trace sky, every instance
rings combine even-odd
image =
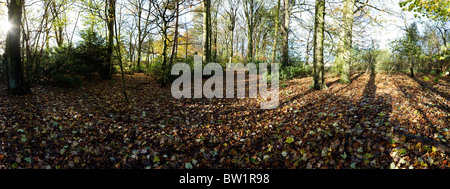
[[[404,35],[404,31],[400,28],[404,26],[404,22],[402,18],[385,13],[386,14],[381,14],[382,19],[386,20],[389,22],[383,24],[383,27],[375,27],[379,29],[378,30],[374,30],[374,32],[372,36],[379,41],[380,48],[383,49],[387,49],[389,46],[389,42],[395,39],[399,38]],[[409,24],[413,23],[412,22],[418,20],[414,18],[414,13],[405,11],[405,12],[401,11],[401,7],[399,5],[399,0],[385,0],[386,4],[385,5],[396,13],[398,13],[402,12],[405,14],[408,25]]]
[[[375,39],[378,43],[379,47],[382,49],[387,49],[389,46],[389,42],[397,38],[401,37],[404,33],[400,27],[404,25],[403,21],[401,18],[385,13],[374,13],[382,19],[387,21],[387,23],[383,23],[382,26],[373,26],[368,36]],[[7,10],[5,4],[0,4],[0,40],[3,42],[0,42],[0,46],[5,43],[3,41],[5,39],[7,28]],[[379,2],[383,2],[383,8],[388,8],[392,10],[397,13],[401,12],[401,8],[398,4],[399,0],[379,0]],[[409,21],[407,22],[410,23],[414,20],[414,13],[405,12],[406,17]],[[75,41],[79,38],[77,35],[74,35]],[[72,31],[73,26],[67,28]],[[78,27],[80,27],[81,23],[78,23]]]

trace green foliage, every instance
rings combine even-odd
[[[144,74],[150,75],[150,76],[158,81],[158,83],[163,84],[164,82],[164,75],[167,79],[167,83],[168,81],[169,83],[175,80],[178,76],[176,75],[171,75],[171,66],[167,66],[165,70],[163,70],[163,58],[164,57],[160,56],[152,60],[152,63],[149,64],[145,66]],[[193,69],[194,68],[193,63],[187,63],[189,64],[191,69]]]
[[[83,80],[93,80],[95,75],[105,76],[109,68],[107,60],[107,47],[104,39],[94,32],[82,32],[80,36],[84,39],[75,47],[70,46],[56,47],[53,50],[49,52],[49,56],[45,59],[43,67],[43,74],[41,77],[43,81],[60,87],[72,87],[81,86]]]
[[[53,83],[55,86],[72,88],[74,87],[81,86],[82,84],[82,79],[78,76],[66,75],[59,73],[56,73],[52,74]]]
[[[433,81],[436,83],[438,83],[439,79],[439,77],[435,77]]]
[[[294,78],[295,77],[300,76],[304,76],[309,74],[310,72],[310,68],[301,63],[297,63],[289,66],[283,67],[280,70],[280,79],[283,80],[289,80]]]
[[[287,137],[286,141],[285,142],[289,144],[295,141],[294,140],[292,137]]]
[[[75,58],[79,59],[81,65],[85,65],[91,69],[91,72],[95,72],[104,78],[108,77],[108,73],[109,65],[108,58],[107,45],[106,40],[95,32],[89,30],[81,31],[81,36],[83,40],[77,46],[75,50]]]
[[[417,12],[421,13],[428,18],[434,19],[438,19],[447,20],[450,18],[450,4],[447,0],[441,1],[443,0],[429,0],[425,1],[411,0],[404,0],[399,3],[399,4],[403,9],[404,10]],[[419,15],[415,15],[416,17]]]

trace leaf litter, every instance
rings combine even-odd
[[[73,90],[42,86],[32,88],[33,94],[17,97],[0,94],[0,168],[7,169],[29,168],[50,169],[89,168],[123,168],[154,169],[172,168],[183,169],[208,168],[354,168],[388,168],[399,169],[449,168],[450,164],[448,152],[439,145],[450,146],[449,111],[449,84],[443,79],[437,83],[423,80],[421,75],[414,79],[402,74],[387,75],[383,74],[373,75],[354,73],[351,84],[340,84],[338,76],[325,79],[329,89],[318,91],[308,89],[312,78],[299,78],[284,82],[280,92],[280,107],[272,110],[262,110],[258,108],[260,99],[176,99],[171,96],[169,88],[160,89],[157,83],[147,76],[140,74],[127,78],[130,104],[123,103],[119,82],[109,81],[94,82]],[[3,92],[7,86],[0,85]],[[435,141],[430,143],[420,139]]]

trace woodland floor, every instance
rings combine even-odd
[[[123,103],[119,77],[109,81],[90,82],[76,89],[64,89],[47,86],[32,87],[33,94],[20,97],[7,96],[5,84],[0,84],[0,168],[149,168],[153,169],[168,168],[341,168],[450,168],[450,158],[448,148],[450,144],[450,77],[443,78],[437,83],[423,80],[421,74],[413,78],[403,74],[385,75],[353,74],[351,84],[340,84],[338,76],[325,79],[328,89],[319,91],[308,89],[311,78],[294,79],[280,84],[280,107],[273,110],[261,110],[258,99],[173,99],[169,87],[163,89],[150,78],[139,73],[131,77],[127,75],[127,82],[130,105]]]

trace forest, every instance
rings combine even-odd
[[[0,169],[365,169],[448,169],[450,165],[450,15],[450,1],[444,0],[157,0],[0,0]],[[262,103],[276,100],[277,107],[262,108]],[[172,92],[181,88],[187,92],[179,97]],[[224,95],[206,93],[226,90]],[[269,86],[272,96],[263,93]]]

